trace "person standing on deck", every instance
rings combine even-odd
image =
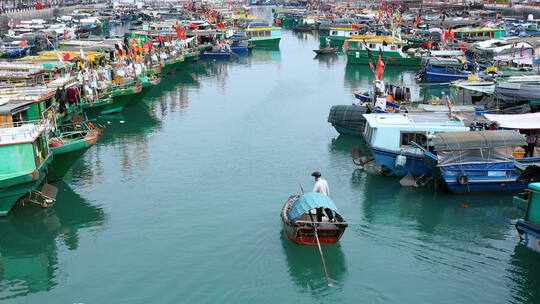
[[[315,179],[316,183],[315,184],[312,192],[320,193],[329,196],[329,188],[328,184],[326,180],[321,178],[321,173],[317,171],[316,171],[312,173],[312,175]],[[328,208],[324,208],[324,211],[330,221],[334,221],[334,216],[332,211]],[[317,220],[318,222],[322,222],[323,214],[323,208],[321,208],[323,207],[317,208]]]
[[[536,144],[537,139],[535,135],[531,131],[526,137],[526,142],[527,144],[525,154],[525,156],[526,158],[528,153],[529,155],[529,157],[533,157],[534,152]]]

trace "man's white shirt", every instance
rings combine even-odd
[[[326,180],[321,178],[318,178],[316,181],[315,186],[314,184],[313,192],[315,192],[323,194],[327,196],[329,196],[329,189],[328,184]]]

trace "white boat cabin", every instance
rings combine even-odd
[[[456,132],[469,131],[470,129],[464,125],[463,121],[457,117],[451,116],[447,113],[409,114],[403,113],[390,114],[386,113],[363,114],[366,121],[366,126],[364,132],[364,138],[370,147],[397,152],[405,152],[419,154],[423,154],[422,150],[412,145],[412,141],[424,147],[429,147],[429,140],[432,136],[434,132]]]

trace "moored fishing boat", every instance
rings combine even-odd
[[[372,61],[372,57],[378,56],[380,54],[385,65],[408,66],[419,66],[421,61],[421,57],[415,54],[409,54],[404,52],[403,49],[407,44],[405,41],[395,37],[389,36],[351,36],[351,38],[347,39],[343,47],[347,55],[347,64],[368,64]]]
[[[348,225],[343,219],[334,203],[329,197],[319,193],[310,192],[305,194],[290,196],[284,205],[281,211],[281,217],[284,227],[285,233],[290,240],[298,244],[307,245],[317,245],[317,242],[314,231],[314,225],[318,234],[318,238],[321,245],[337,243],[340,239]],[[325,209],[327,213],[323,215],[322,209]],[[328,213],[333,214],[328,217]]]
[[[431,170],[436,179],[441,183],[444,189],[454,193],[482,191],[512,191],[524,189],[527,185],[518,179],[520,174],[513,165],[518,161],[522,164],[533,162],[540,159],[534,159],[526,158],[514,159],[512,153],[515,147],[520,147],[526,144],[524,136],[516,131],[508,130],[492,130],[488,131],[476,131],[441,133],[434,133],[432,139],[433,151],[424,151],[426,164]]]
[[[353,36],[361,35],[357,26],[349,25],[333,25],[331,26],[322,26],[319,28],[319,32],[320,46],[323,47],[325,46],[341,48],[344,44],[347,39]],[[327,41],[329,41],[329,46],[327,42]]]
[[[89,124],[83,122],[79,123],[68,124],[61,126],[61,130],[56,130],[60,135],[49,138],[48,145],[53,155],[53,159],[47,177],[47,182],[53,182],[62,179],[66,173],[72,166],[88,149],[94,145],[101,136],[104,129],[100,127],[95,127],[91,124]]]
[[[153,87],[157,85],[161,82],[161,78],[159,77],[140,77],[139,80],[141,83],[142,87],[141,94],[145,94]]]
[[[326,48],[317,50],[313,50],[317,55],[334,54],[337,52],[337,47],[331,48],[333,47],[328,47]]]
[[[47,146],[47,132],[48,124],[43,120],[38,121],[16,122],[11,121],[11,116],[6,116],[9,120],[4,120],[0,129],[0,190],[0,216],[6,216],[16,203],[20,199],[25,195],[35,190],[42,184],[46,177],[49,165],[52,161],[52,157]]]
[[[515,226],[521,239],[524,235],[525,245],[528,249],[540,253],[540,183],[531,183],[527,189],[529,193],[524,217],[516,222]]]
[[[469,130],[460,118],[443,113],[412,114],[402,113],[389,114],[377,113],[363,115],[366,121],[366,126],[362,135],[370,151],[374,158],[382,167],[382,174],[393,176],[404,176],[410,173],[413,176],[430,175],[430,170],[424,163],[424,153],[422,149],[412,144],[414,142],[429,151],[430,144],[429,137],[435,132],[463,132]]]
[[[269,27],[266,25],[250,25],[246,30],[246,36],[249,37],[248,42],[249,46],[254,47],[266,47],[279,46],[280,41],[281,37],[281,29],[277,27]]]

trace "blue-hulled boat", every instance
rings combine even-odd
[[[462,63],[458,58],[446,58],[430,57],[428,58],[423,58],[422,63],[422,68],[420,69],[419,76],[422,81],[432,83],[443,83],[466,79],[480,69],[476,64],[468,62]],[[485,76],[483,73],[481,76]]]
[[[427,113],[423,114],[397,113],[393,114],[387,113],[374,113],[362,115],[366,121],[366,126],[363,135],[365,141],[369,148],[371,154],[374,158],[381,166],[383,175],[400,176],[404,176],[410,173],[413,176],[429,175],[431,170],[424,163],[424,149],[429,151],[429,138],[436,132],[464,132],[469,130],[460,118],[444,113]],[[414,142],[421,146],[422,148],[412,144]]]
[[[231,49],[225,48],[227,49],[216,49],[208,50],[203,53],[200,58],[203,59],[228,59],[231,57],[232,53]]]
[[[236,54],[246,54],[248,51],[248,37],[244,35],[238,34],[234,34],[234,35],[229,38],[229,39],[231,43],[230,47],[232,52]]]
[[[516,222],[515,226],[520,236],[520,238],[525,240],[525,246],[529,249],[534,251],[540,254],[540,183],[530,183],[528,189],[529,194],[527,200],[527,205],[524,217]]]
[[[525,145],[525,140],[523,135],[516,131],[508,130],[492,130],[488,131],[478,131],[443,133],[435,133],[432,139],[433,151],[424,151],[426,166],[432,170],[433,174],[446,190],[454,193],[484,191],[514,191],[526,188],[527,184],[518,179],[520,174],[515,165],[516,161],[522,166],[540,161],[540,158],[527,158],[513,159],[512,152],[515,147]]]

